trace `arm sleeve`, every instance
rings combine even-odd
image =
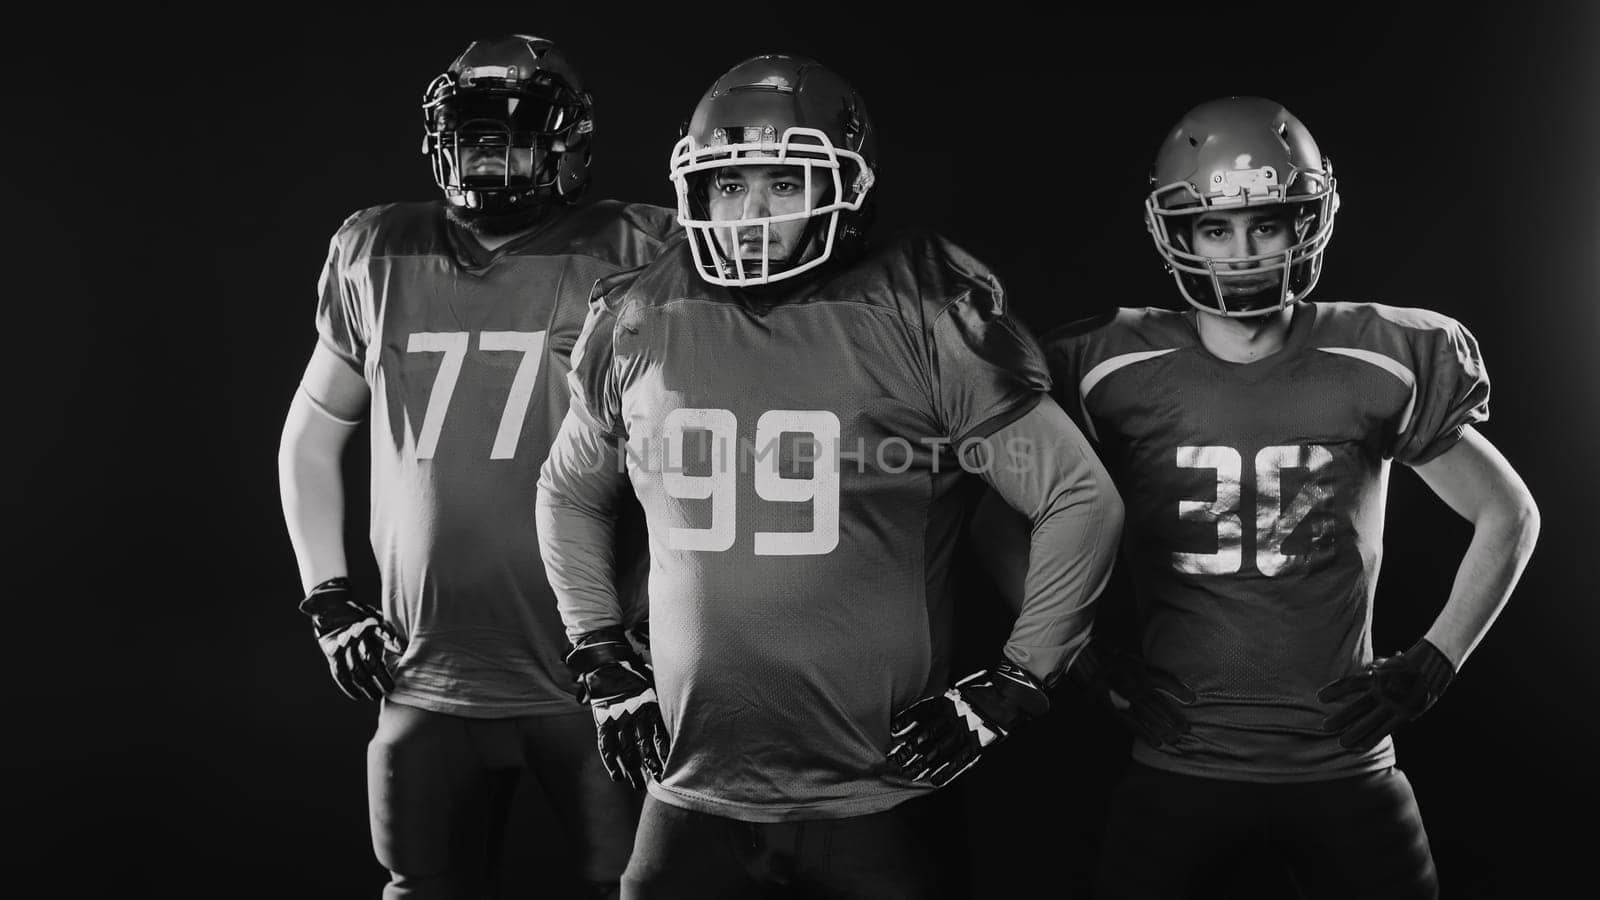
[[[599,628],[623,625],[627,617],[617,591],[614,540],[620,490],[627,481],[622,465],[622,451],[614,439],[600,431],[577,412],[575,403],[563,422],[541,471],[536,502],[536,524],[540,553],[569,639]]]
[[[622,419],[620,390],[616,380],[614,338],[617,319],[617,311],[609,279],[601,279],[594,287],[588,314],[573,350],[568,380],[571,393],[571,409],[576,411],[591,428],[608,437],[625,440],[626,432]]]
[[[363,373],[365,354],[370,332],[361,313],[360,293],[352,283],[346,267],[348,251],[345,236],[356,216],[352,216],[331,239],[327,256],[318,284],[319,299],[316,314],[316,326],[320,341],[358,374]]]
[[[948,435],[958,446],[971,438],[984,438],[1028,413],[1050,388],[1050,380],[1039,345],[1023,324],[1006,312],[1003,289],[993,276],[981,271],[969,276],[970,289],[941,310],[931,325],[928,349],[933,400]]]
[[[1421,465],[1437,457],[1459,441],[1465,427],[1488,420],[1489,380],[1476,339],[1464,326],[1447,318],[1442,327],[1419,333],[1415,346],[1416,375],[1415,394],[1408,421],[1402,422],[1392,456],[1411,466]]]
[[[1028,565],[1021,608],[1005,647],[1005,655],[1048,685],[1054,681],[1089,640],[1093,618],[1092,607],[1110,575],[1123,524],[1123,504],[1108,474],[1084,436],[1054,401],[1046,397],[1023,416],[985,438],[980,457],[973,447],[967,461],[1008,505],[1022,514],[1030,524]]]

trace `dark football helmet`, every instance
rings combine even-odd
[[[427,87],[422,106],[425,129],[422,151],[430,157],[436,182],[451,205],[490,214],[520,210],[546,198],[573,202],[588,184],[594,104],[574,67],[550,41],[529,35],[513,35],[475,41]],[[492,174],[474,174],[463,167],[463,151],[470,149],[503,156],[504,166]],[[515,166],[513,149],[532,150],[532,171]]]
[[[1279,103],[1259,97],[1230,97],[1205,102],[1189,111],[1166,138],[1157,155],[1150,180],[1152,189],[1146,200],[1146,225],[1186,301],[1206,312],[1234,318],[1269,314],[1311,294],[1319,277],[1339,203],[1331,161],[1322,155],[1308,129]],[[1190,245],[1190,217],[1211,210],[1231,210],[1286,204],[1293,207],[1294,242],[1285,252],[1226,258],[1198,256]],[[1245,296],[1225,293],[1220,279],[1276,272],[1275,288]]]
[[[758,285],[790,278],[823,264],[843,249],[859,247],[871,218],[867,198],[876,176],[876,135],[862,98],[840,76],[815,61],[792,55],[763,55],[744,61],[720,77],[700,100],[671,154],[670,176],[677,190],[679,222],[687,229],[694,261],[705,280],[722,285]],[[710,219],[706,190],[710,178],[719,167],[742,166],[802,166],[807,189],[819,178],[829,189],[820,204],[795,213],[719,221]],[[714,235],[718,228],[730,233],[736,246],[739,228],[768,228],[777,221],[808,220],[796,251],[787,262],[763,258],[759,270],[722,251]]]

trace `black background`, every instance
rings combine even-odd
[[[47,878],[58,895],[375,896],[383,879],[368,845],[362,760],[375,713],[337,695],[295,604],[300,592],[276,497],[275,454],[282,417],[311,347],[315,283],[330,233],[355,208],[435,193],[420,146],[419,95],[426,84],[473,36],[523,30],[556,39],[585,74],[598,101],[596,194],[671,204],[666,155],[700,92],[731,64],[763,50],[810,54],[844,74],[865,96],[881,134],[880,227],[932,226],[993,265],[1036,330],[1116,305],[1170,305],[1178,301],[1139,220],[1148,161],[1166,129],[1193,103],[1230,92],[1270,95],[1298,114],[1336,163],[1344,203],[1318,296],[1430,307],[1464,320],[1479,338],[1495,385],[1486,433],[1522,472],[1544,512],[1541,544],[1513,600],[1442,703],[1398,742],[1429,827],[1446,897],[1550,896],[1589,891],[1595,825],[1594,525],[1600,245],[1600,14],[1583,2],[1498,12],[1324,5],[1286,19],[1282,6],[1195,4],[1183,12],[1034,13],[987,3],[941,15],[915,7],[685,7],[475,5],[471,10],[232,10],[233,19],[175,15],[12,30],[6,60],[13,87],[3,184],[11,199],[8,303],[12,373],[5,454],[12,607],[4,667],[15,722],[4,744],[21,835],[8,848],[19,879]],[[1066,895],[1088,866],[1108,787],[1122,764],[1125,741],[1108,722],[1063,696],[1055,714],[964,777],[951,797],[946,866],[975,896]],[[1470,531],[1402,467],[1395,467],[1375,631],[1380,652],[1409,645],[1441,606]],[[972,575],[964,655],[989,656],[1004,634]],[[363,461],[352,458],[352,548],[364,579]],[[1281,896],[1278,875],[1244,878],[1238,896]],[[560,852],[558,842],[534,849],[529,866]]]

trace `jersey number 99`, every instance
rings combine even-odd
[[[710,523],[704,527],[670,527],[667,541],[673,550],[728,551],[736,541],[738,481],[743,467],[735,463],[744,457],[735,448],[738,420],[729,409],[679,408],[670,412],[663,421],[663,442],[667,454],[663,471],[663,488],[670,497],[688,500],[710,500]],[[839,543],[840,475],[832,455],[814,454],[811,476],[786,478],[780,474],[778,446],[783,433],[809,434],[812,447],[837,448],[841,422],[833,412],[819,410],[774,410],[763,413],[756,422],[753,486],[758,498],[774,502],[811,502],[813,515],[812,529],[807,532],[755,532],[754,554],[768,556],[822,555],[831,552]],[[709,474],[688,474],[682,466],[687,431],[709,432],[712,463]],[[673,465],[672,453],[678,452],[679,464]]]

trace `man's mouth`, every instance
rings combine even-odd
[[[1253,294],[1272,289],[1279,285],[1279,279],[1273,276],[1256,274],[1250,275],[1231,276],[1223,274],[1218,275],[1222,289],[1229,294]]]

